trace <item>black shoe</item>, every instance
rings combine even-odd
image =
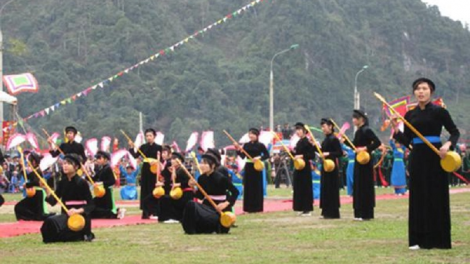
[[[94,240],[95,236],[93,233],[91,233],[84,236],[84,241],[91,242]]]

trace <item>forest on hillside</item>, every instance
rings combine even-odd
[[[437,7],[428,7],[419,0],[264,0],[241,14],[200,35],[177,49],[118,78],[103,88],[99,88],[43,117],[29,119],[26,126],[39,131],[44,127],[51,131],[59,131],[69,124],[76,124],[84,137],[121,136],[118,130],[123,129],[134,135],[138,132],[139,112],[144,114],[144,127],[153,127],[165,133],[167,143],[176,140],[183,146],[192,131],[215,130],[217,145],[229,142],[221,132],[224,128],[238,138],[251,126],[268,126],[269,106],[269,68],[273,54],[298,43],[299,48],[276,58],[274,63],[275,89],[275,124],[302,122],[317,125],[322,117],[331,117],[340,122],[349,121],[353,107],[353,92],[355,75],[365,64],[370,67],[358,77],[358,88],[361,95],[361,104],[370,116],[372,125],[377,131],[382,123],[381,104],[372,96],[375,90],[391,100],[411,93],[411,82],[421,75],[433,79],[437,85],[437,96],[441,96],[462,131],[462,139],[469,139],[470,125],[470,32],[468,26],[441,16]],[[19,116],[26,117],[106,79],[197,32],[251,2],[246,0],[178,0],[43,0],[39,1],[17,0],[3,10],[1,20],[4,42],[3,74],[33,73],[41,86],[38,94],[18,94]]]

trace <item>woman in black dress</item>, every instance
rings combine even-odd
[[[116,181],[111,167],[109,163],[110,159],[109,153],[99,150],[95,156],[95,162],[97,170],[93,178],[95,184],[102,183],[105,190],[104,196],[100,197],[94,197],[94,202],[95,208],[90,215],[92,219],[114,219],[123,218],[124,209],[118,209],[115,202],[113,186],[115,185]]]
[[[239,193],[237,189],[228,179],[228,178],[216,171],[217,158],[213,155],[209,154],[203,154],[200,166],[202,174],[197,180],[200,185],[217,205],[219,209],[225,212],[231,212]],[[228,233],[230,229],[220,225],[220,215],[210,203],[205,198],[199,190],[194,193],[196,198],[202,200],[202,204],[191,200],[186,204],[181,223],[186,234],[201,234],[222,233]],[[190,179],[189,185],[194,187],[195,183]]]
[[[305,128],[303,123],[299,122],[295,124],[296,133],[300,138],[296,145],[294,153],[296,158],[303,159],[306,165],[302,170],[295,170],[293,177],[293,210],[299,212],[300,212],[299,216],[311,216],[311,212],[313,211],[313,191],[312,184],[311,167],[309,161],[315,157],[315,149],[314,147],[307,137],[307,132]]]
[[[33,171],[27,174],[28,181],[25,186],[27,188],[31,188],[35,189],[35,195],[31,197],[26,197],[17,204],[15,205],[14,209],[17,220],[34,221],[42,221],[50,215],[47,209],[47,206],[45,201],[46,195],[45,191],[40,187],[39,180]],[[43,159],[41,155],[33,152],[28,156],[28,160],[35,169],[40,176],[41,174],[39,167],[40,160]]]
[[[406,146],[412,144],[412,149],[409,158],[409,245],[412,250],[423,248],[428,249],[432,248],[451,249],[451,227],[449,197],[449,189],[448,174],[440,167],[440,157],[427,146],[406,126],[403,133],[396,128],[394,138]],[[430,79],[420,78],[413,83],[413,92],[418,102],[417,107],[406,113],[405,118],[412,125],[440,150],[441,157],[445,156],[448,150],[455,147],[460,135],[459,131],[447,110],[432,103],[432,96],[435,91],[435,85]],[[449,132],[450,136],[442,145],[440,137],[443,127]],[[396,120],[392,124],[397,127]]]
[[[179,223],[182,218],[184,209],[186,205],[189,201],[193,200],[194,196],[193,190],[188,184],[189,178],[181,167],[181,164],[184,164],[184,159],[183,155],[177,152],[173,152],[171,156],[171,177],[175,177],[174,181],[176,185],[173,185],[173,181],[170,177],[168,184],[170,185],[170,189],[159,199],[158,206],[158,217],[159,222],[168,223]],[[180,187],[183,192],[183,196],[179,199],[175,199],[171,198],[170,193],[171,189],[176,187]]]
[[[148,162],[144,162],[141,171],[141,187],[140,204],[140,208],[142,211],[142,219],[150,219],[151,213],[148,208],[149,207],[144,206],[144,201],[152,196],[153,189],[155,188],[156,180],[156,174],[152,173],[150,169],[151,165],[158,161]],[[147,143],[140,146],[140,151],[135,151],[133,142],[129,140],[130,149],[129,151],[134,158],[141,156],[141,152],[148,158],[157,159],[157,155],[160,156],[161,161],[162,146],[155,143],[156,130],[150,128],[145,130],[145,135]]]
[[[263,198],[263,175],[262,171],[258,171],[254,168],[254,160],[263,160],[263,161],[269,158],[269,154],[264,144],[261,143],[257,140],[260,134],[259,130],[255,128],[251,128],[249,131],[250,142],[243,145],[243,149],[254,159],[253,161],[247,161],[245,165],[245,170],[243,198],[243,210],[250,213],[259,212],[263,211],[264,196]],[[245,158],[245,154],[238,150],[238,154],[241,158]],[[240,146],[238,144],[234,146],[239,150]]]
[[[90,213],[95,208],[88,183],[76,174],[81,162],[80,157],[75,154],[67,154],[61,166],[65,176],[59,183],[55,193],[61,200],[68,209],[68,215],[62,208],[62,214],[49,217],[46,219],[41,227],[41,231],[44,243],[75,241],[92,241],[95,237],[91,230],[91,220]],[[85,218],[85,225],[83,229],[79,231],[73,231],[67,226],[68,216],[79,213]],[[54,197],[48,192],[47,202],[53,206],[58,203]]]
[[[340,214],[339,210],[340,206],[339,181],[338,158],[342,156],[342,150],[340,142],[334,134],[334,125],[329,119],[321,119],[321,128],[325,136],[321,146],[322,151],[325,158],[333,161],[336,165],[334,170],[330,172],[326,172],[322,165],[321,177],[320,206],[322,210],[321,216],[326,219],[335,219],[340,218]]]
[[[365,164],[360,164],[356,159],[354,166],[353,200],[354,215],[355,221],[369,220],[374,218],[375,196],[373,169],[372,152],[382,144],[373,131],[369,128],[367,115],[363,111],[354,109],[352,122],[357,128],[353,142],[357,152],[363,151],[367,151],[371,158],[369,162]]]

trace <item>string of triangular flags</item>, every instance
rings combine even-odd
[[[125,69],[114,75],[94,85],[87,88],[86,89],[60,101],[48,107],[19,120],[18,122],[26,121],[33,118],[43,117],[50,114],[60,108],[69,104],[70,104],[79,98],[87,96],[91,92],[95,90],[99,87],[104,88],[116,79],[124,75],[129,73],[139,67],[153,61],[159,57],[163,56],[170,53],[175,52],[175,49],[187,43],[191,40],[195,39],[197,36],[202,35],[219,25],[226,22],[231,19],[240,15],[256,5],[267,0],[255,0],[239,9],[227,15],[221,19],[211,24],[203,29],[198,31],[182,40],[167,48],[163,49],[144,60],[141,61],[130,67]]]

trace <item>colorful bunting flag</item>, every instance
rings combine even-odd
[[[125,69],[114,75],[68,98],[62,100],[54,105],[56,108],[49,107],[30,115],[22,120],[24,121],[41,116],[49,115],[52,111],[56,110],[61,105],[65,105],[75,100],[82,95],[87,96],[90,91],[94,90],[98,87],[104,88],[105,85],[126,74],[138,67],[148,63],[152,61],[160,56],[167,55],[171,52],[174,52],[177,47],[189,42],[189,40],[193,39],[201,34],[201,35],[234,17],[239,15],[264,0],[255,0],[234,12],[230,13],[221,19],[200,30],[169,47],[165,49],[161,49],[158,53],[154,54],[148,58],[137,63],[129,68]],[[16,81],[17,87],[13,90],[17,93],[28,91],[33,91],[37,92],[38,88],[37,83],[33,76],[29,73],[25,73],[29,78],[22,77]],[[10,93],[15,94],[11,90]],[[4,76],[4,81],[7,76]]]

